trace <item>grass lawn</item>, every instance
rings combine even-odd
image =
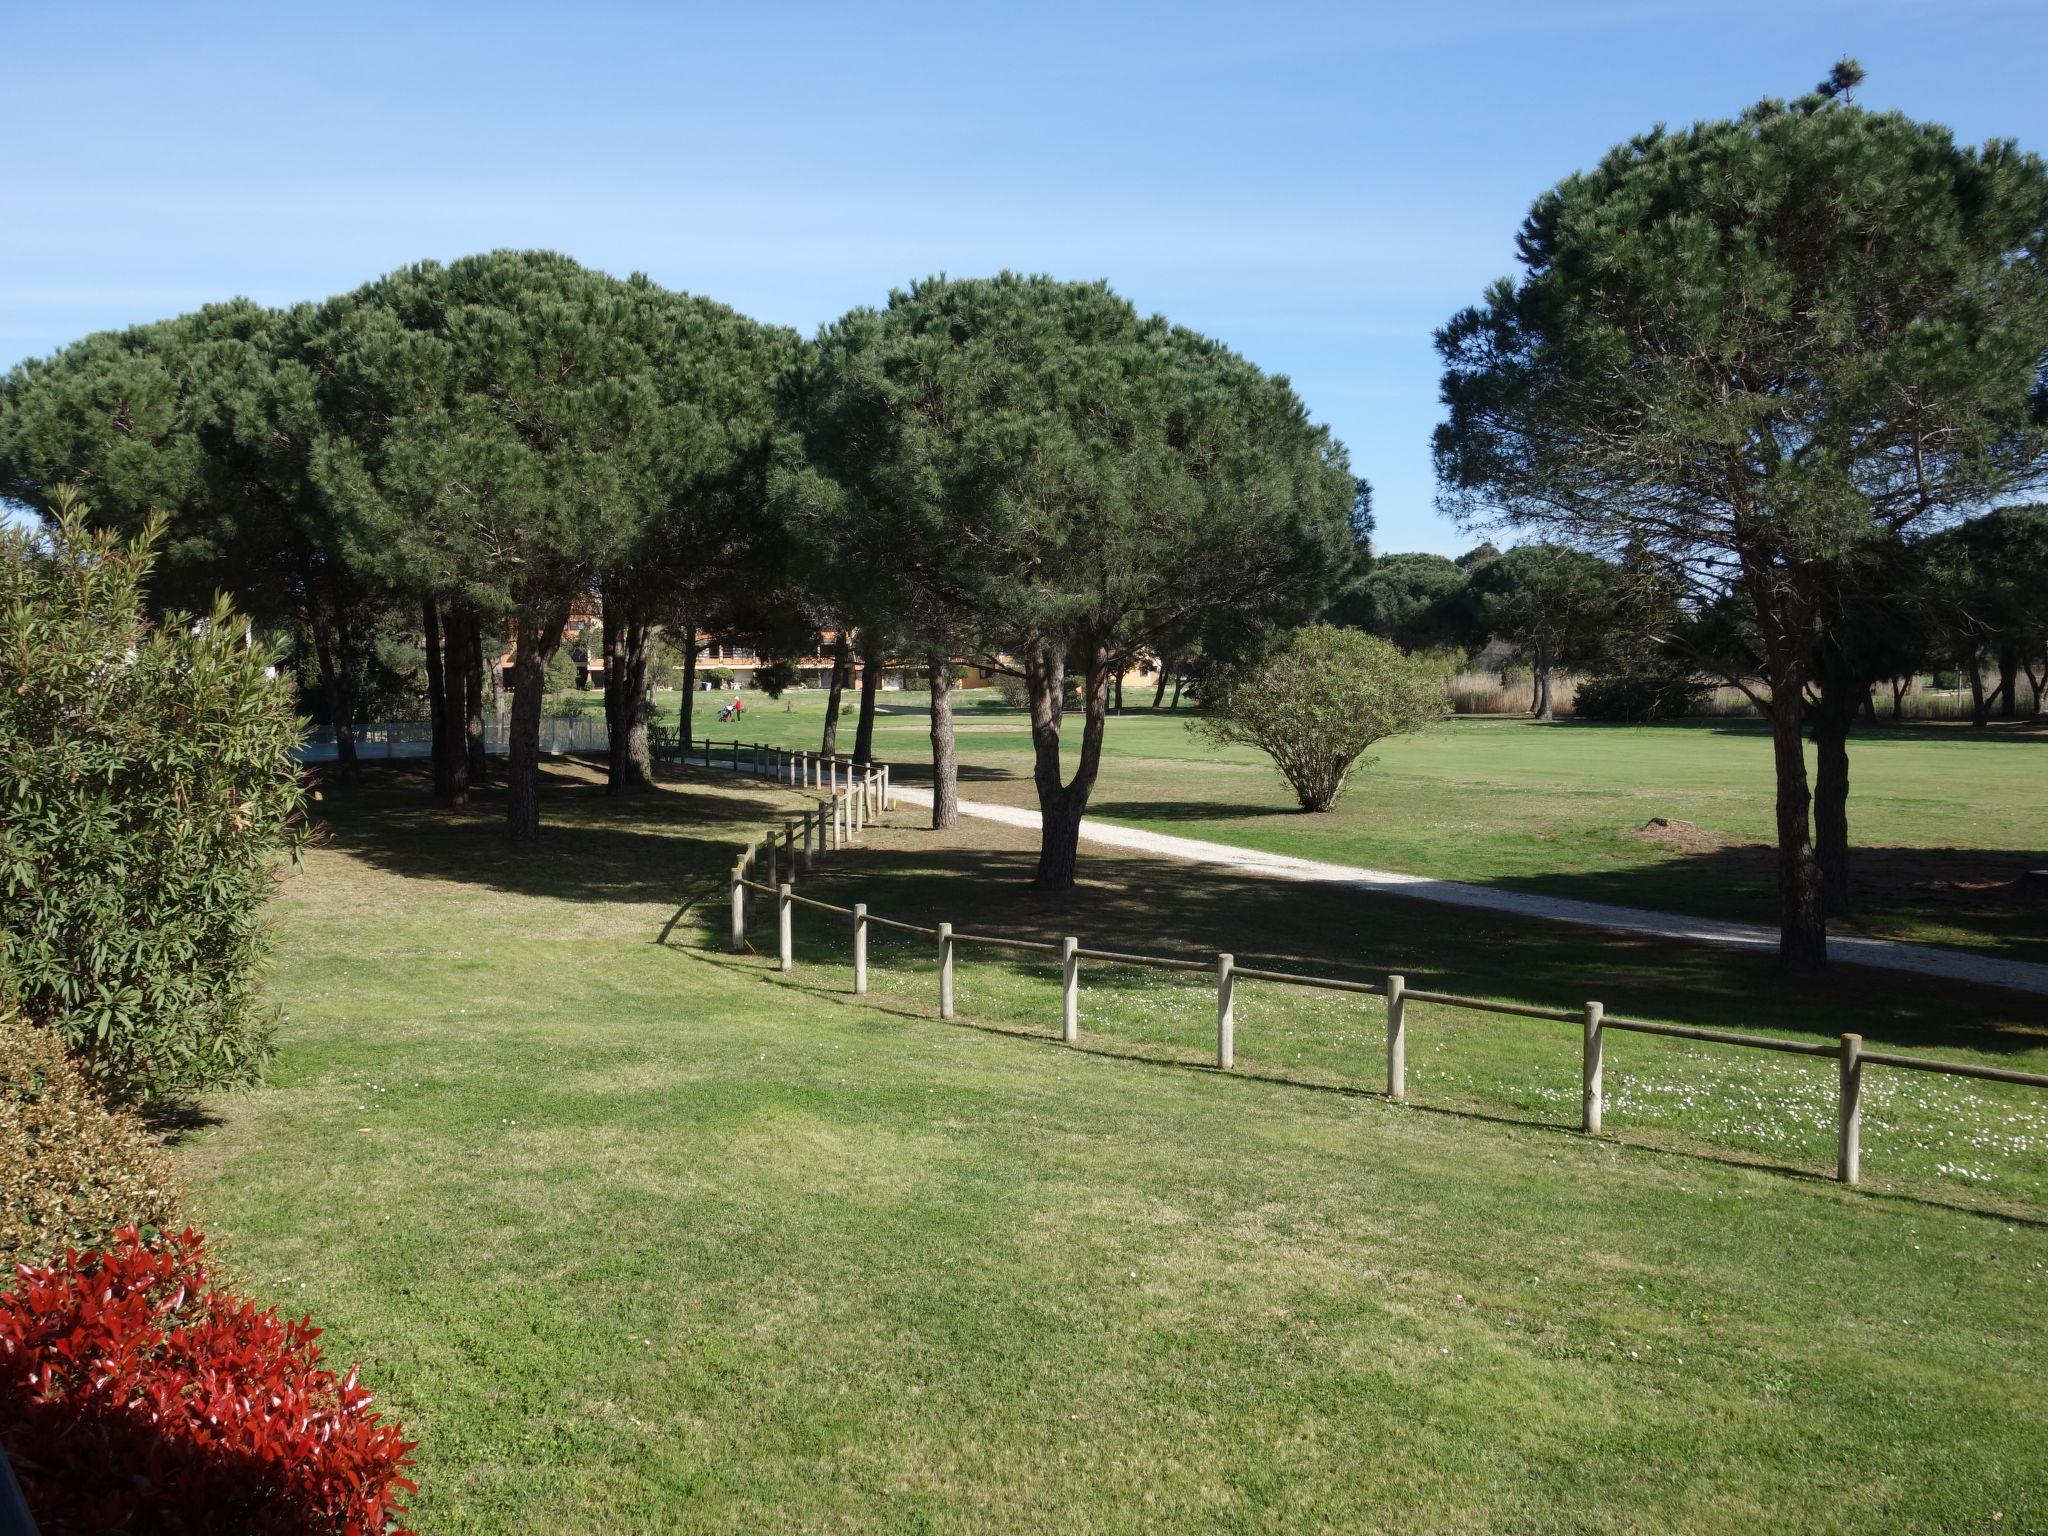
[[[1770,750],[1761,722],[1718,720],[1635,727],[1469,716],[1385,745],[1333,813],[1305,816],[1263,756],[1244,748],[1218,748],[1187,729],[1187,717],[1136,710],[1110,723],[1093,816],[1259,849],[1563,896],[1748,921],[1776,921]],[[1875,729],[1852,740],[1851,830],[1857,845],[1855,931],[1944,943],[2010,958],[2048,961],[2048,883],[2024,877],[2048,863],[2040,822],[2041,786],[2048,781],[2048,730],[2003,728],[1985,733],[1933,722]],[[964,794],[1032,805],[1028,727],[1023,715],[967,694],[959,731]],[[928,777],[929,747],[922,695],[887,695],[875,749],[913,783]],[[781,704],[750,694],[746,738],[816,749],[824,695],[794,691]],[[1676,840],[1639,835],[1655,816],[1694,822],[1699,832]],[[694,731],[726,737],[713,695],[699,695]],[[662,696],[663,718],[673,718],[677,695]]]
[[[1144,975],[1089,974],[1080,1051],[1057,1046],[1053,987],[1036,967],[970,958],[954,1026],[930,1018],[930,955],[878,945],[875,995],[844,1001],[843,937],[806,918],[795,975],[710,948],[731,847],[785,802],[757,786],[714,779],[617,805],[572,767],[554,774],[539,851],[503,850],[488,797],[468,818],[426,812],[416,778],[385,775],[324,805],[335,832],[279,897],[282,1054],[263,1089],[224,1099],[186,1145],[195,1211],[264,1298],[309,1310],[422,1441],[417,1525],[430,1533],[610,1531],[2021,1531],[2048,1526],[2048,1233],[2038,1102],[2013,1089],[1967,1127],[1988,1182],[1942,1173],[1927,1142],[1961,1105],[1873,1102],[1866,1193],[1801,1174],[1826,1158],[1824,1127],[1748,1148],[1720,1135],[1712,1104],[1760,1063],[1746,1052],[1702,1091],[1692,1076],[1733,1055],[1616,1042],[1614,1138],[1596,1143],[1555,1129],[1577,1070],[1569,1030],[1415,1013],[1409,1108],[1340,1088],[1374,1075],[1378,1013],[1254,987],[1240,997],[1240,1074],[1201,1070],[1207,993]],[[1016,889],[1029,852],[982,826],[946,836],[886,828],[811,887],[916,918],[918,900],[979,920],[1198,950],[1229,930],[1241,950],[1549,1000],[1596,963],[1618,1008],[1827,1033],[1853,1012],[1876,1037],[2022,1063],[2048,1056],[2048,1015],[1992,996],[1956,1006],[1898,979],[1786,993],[1750,960],[1616,943],[1370,898],[1269,891],[1138,859],[1092,860],[1089,886],[1055,906]]]

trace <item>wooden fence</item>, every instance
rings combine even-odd
[[[779,969],[793,970],[793,911],[800,906],[850,919],[854,995],[868,991],[868,929],[877,926],[933,939],[938,962],[937,1017],[954,1018],[956,950],[963,945],[1057,955],[1062,977],[1061,1040],[1077,1042],[1080,963],[1085,960],[1215,976],[1217,1069],[1232,1071],[1235,1057],[1235,983],[1242,978],[1322,991],[1382,997],[1386,1005],[1385,1096],[1396,1102],[1406,1100],[1406,1005],[1411,1002],[1579,1026],[1582,1057],[1580,1131],[1591,1136],[1603,1132],[1605,1037],[1616,1031],[1837,1060],[1838,1065],[1836,1178],[1849,1185],[1860,1182],[1862,1093],[1865,1068],[1879,1067],[2048,1089],[2048,1075],[1866,1049],[1860,1034],[1842,1034],[1836,1042],[1805,1041],[1636,1019],[1608,1013],[1598,1000],[1571,1009],[1512,1004],[1409,987],[1401,975],[1365,982],[1240,966],[1229,952],[1205,961],[1082,947],[1074,936],[1055,942],[956,931],[950,921],[928,926],[882,917],[862,903],[847,907],[795,894],[800,866],[808,871],[823,854],[855,845],[874,815],[893,806],[888,767],[740,742],[683,747],[671,738],[656,747],[665,760],[731,768],[795,788],[826,789],[828,798],[749,845],[733,865],[730,882],[731,948],[744,953],[749,926],[759,905],[775,902]]]

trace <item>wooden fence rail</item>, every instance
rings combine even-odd
[[[750,844],[733,866],[730,891],[733,950],[744,951],[757,896],[776,900],[779,968],[794,968],[792,908],[803,906],[853,919],[855,994],[868,990],[867,930],[872,925],[933,939],[937,945],[939,1017],[954,1017],[956,949],[973,945],[1058,956],[1062,973],[1061,1039],[1077,1042],[1080,961],[1214,975],[1217,1000],[1216,1066],[1226,1072],[1235,1066],[1235,983],[1252,980],[1321,991],[1384,997],[1387,1011],[1386,1096],[1405,1100],[1406,1009],[1411,1002],[1580,1027],[1582,1060],[1581,1132],[1595,1136],[1603,1131],[1605,1038],[1612,1030],[1838,1061],[1836,1177],[1849,1185],[1860,1181],[1862,1079],[1870,1066],[2048,1089],[2048,1075],[1864,1048],[1860,1034],[1842,1034],[1836,1042],[1814,1042],[1644,1020],[1606,1013],[1602,1003],[1590,1000],[1577,1009],[1524,1005],[1409,987],[1399,974],[1368,982],[1239,966],[1230,953],[1203,960],[1083,947],[1071,935],[1055,942],[956,930],[946,921],[931,927],[874,915],[863,902],[850,908],[797,895],[797,831],[801,829],[806,868],[814,839],[820,853],[857,845],[860,832],[893,803],[888,767],[746,743],[681,743],[669,732],[655,750],[666,761],[722,766],[796,787],[828,789],[830,798]]]

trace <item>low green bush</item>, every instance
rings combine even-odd
[[[117,1228],[132,1225],[150,1234],[171,1229],[179,1196],[166,1154],[134,1113],[108,1106],[52,1030],[32,1025],[0,1004],[0,1205],[0,1272],[11,1273],[17,1265],[51,1263],[70,1249],[103,1247]]]
[[[1712,685],[1695,677],[1684,664],[1658,657],[1639,658],[1623,666],[1602,671],[1579,682],[1571,712],[1580,719],[1614,722],[1638,723],[1683,718],[1701,707],[1713,690]]]

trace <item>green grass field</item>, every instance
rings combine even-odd
[[[1274,852],[1484,883],[1520,890],[1736,920],[1776,921],[1769,740],[1759,722],[1719,720],[1641,727],[1536,722],[1506,717],[1456,717],[1423,734],[1386,743],[1333,813],[1305,816],[1262,756],[1246,748],[1219,748],[1187,729],[1186,718],[1138,709],[1110,723],[1092,816]],[[1852,835],[1856,843],[1854,931],[1937,942],[2017,959],[2048,960],[2048,882],[2024,878],[2048,862],[2040,821],[2041,786],[2048,781],[2048,731],[2003,729],[1980,734],[1952,724],[1928,723],[1861,733],[1852,741]],[[1025,717],[968,694],[958,728],[964,795],[1034,805]],[[875,748],[913,783],[928,777],[928,729],[921,695],[886,695]],[[779,703],[748,694],[747,738],[816,749],[824,696],[796,691]],[[1695,822],[1699,833],[1675,840],[1640,835],[1656,816]],[[721,695],[699,695],[694,732],[730,736],[713,718]],[[661,701],[672,720],[677,695]]]
[[[276,992],[290,1012],[275,1070],[187,1140],[195,1211],[263,1298],[310,1311],[421,1440],[417,1524],[432,1533],[548,1531],[2023,1531],[2048,1525],[2048,1222],[2042,1104],[2018,1089],[1952,1102],[1873,1084],[1866,1192],[1827,1183],[1826,1093],[1757,1071],[1778,1058],[1634,1040],[1613,1050],[1611,1139],[1566,1133],[1577,1062],[1568,1028],[1415,1011],[1408,1108],[1368,1094],[1383,1036],[1377,1008],[1249,987],[1240,1002],[1238,1074],[1206,1070],[1207,991],[1106,969],[1088,974],[1081,1050],[1057,1045],[1053,984],[1040,967],[969,956],[956,1025],[933,1019],[929,953],[878,944],[875,994],[845,1000],[844,935],[805,916],[794,975],[713,946],[732,847],[789,803],[761,787],[699,775],[683,791],[609,803],[578,768],[552,774],[542,848],[506,851],[488,795],[464,818],[426,812],[416,778],[373,774],[369,790],[324,802],[334,835],[282,889]],[[938,836],[905,826],[842,858],[809,889],[894,910],[1200,951],[1228,930],[1244,952],[1548,1001],[1588,969],[1587,936],[1354,895],[1315,901],[1134,858],[1092,859],[1085,888],[1056,903],[1021,890],[1030,849],[984,825]],[[2048,1010],[1988,995],[1960,1012],[1929,987],[1843,975],[1809,990],[1777,988],[1760,961],[1602,941],[1594,957],[1616,1008],[1826,1034],[1855,1016],[1873,1038],[2022,1064],[2048,1058]]]

